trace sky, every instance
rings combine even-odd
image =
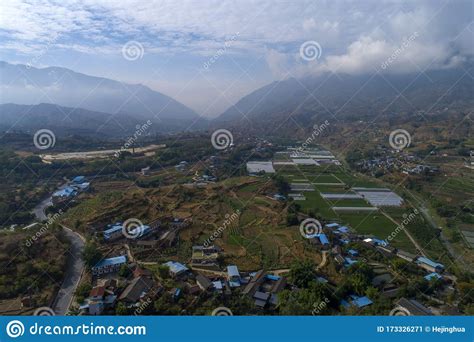
[[[395,1],[371,0],[345,1],[339,0],[317,1],[313,0],[273,1],[228,0],[172,1],[89,1],[31,1],[1,0],[0,5],[0,59],[12,63],[30,64],[37,67],[60,66],[91,75],[101,76],[131,83],[141,83],[176,99],[205,117],[214,117],[252,91],[269,83],[290,77],[304,77],[329,72],[356,74],[371,73],[403,73],[431,69],[457,67],[473,59],[473,2],[460,0]]]

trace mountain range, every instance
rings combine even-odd
[[[314,123],[314,117],[336,118],[338,120],[355,119],[370,120],[381,114],[389,115],[403,113],[432,112],[448,107],[464,110],[474,107],[474,95],[473,65],[468,65],[458,69],[432,70],[423,72],[392,75],[388,74],[354,75],[328,73],[301,79],[292,78],[271,83],[251,93],[244,97],[218,117],[217,121],[222,125],[248,121],[255,125],[269,129],[286,123],[290,117],[303,125]]]
[[[8,104],[27,105],[31,107],[11,106],[0,106],[0,124],[7,124],[14,115],[24,115],[24,109],[28,108],[36,113],[41,112],[50,119],[56,118],[56,124],[67,127],[72,128],[74,123],[79,123],[78,129],[84,128],[80,125],[91,126],[86,121],[93,117],[92,122],[102,125],[112,121],[111,116],[124,123],[136,122],[143,123],[150,119],[154,124],[152,128],[156,131],[186,130],[188,127],[201,128],[207,123],[196,112],[170,97],[139,84],[135,85],[100,77],[91,76],[76,72],[69,69],[57,67],[36,68],[25,65],[0,62],[0,104]],[[22,120],[14,127],[22,128],[21,124],[33,125]],[[63,114],[73,111],[74,118],[67,117]],[[57,106],[45,106],[46,102]]]
[[[130,133],[139,125],[150,119],[153,123],[150,132],[168,132],[188,130],[200,130],[208,128],[256,127],[260,130],[295,129],[299,126],[309,127],[322,118],[342,120],[369,120],[379,115],[412,114],[423,112],[433,112],[448,108],[462,111],[474,108],[473,64],[468,64],[456,69],[428,70],[419,73],[354,75],[328,73],[296,79],[291,78],[274,82],[254,91],[241,99],[214,120],[210,121],[200,117],[196,112],[168,96],[141,85],[133,85],[105,78],[86,75],[64,68],[53,67],[39,68],[0,62],[0,129],[5,130],[11,128],[29,130],[55,127],[58,131],[111,136],[122,136]]]

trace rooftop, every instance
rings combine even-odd
[[[425,257],[420,257],[417,259],[417,263],[422,263],[430,266],[434,268],[443,268],[444,270],[444,265],[441,264],[433,261]]]
[[[110,266],[127,263],[126,262],[127,260],[126,256],[119,256],[115,257],[104,259],[97,263],[94,267],[97,268],[105,267]]]
[[[168,266],[170,270],[173,274],[179,274],[184,272],[188,270],[188,268],[184,265],[178,262],[172,261],[170,261],[163,264],[164,265]]]
[[[227,272],[230,278],[231,277],[240,277],[240,275],[237,266],[233,265],[229,265],[228,267],[227,265]]]
[[[250,173],[258,173],[264,171],[262,172],[269,173],[275,173],[275,170],[271,161],[249,161],[251,162],[247,162],[247,171]]]

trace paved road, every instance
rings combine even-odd
[[[62,226],[67,237],[71,243],[71,247],[69,251],[67,262],[67,268],[64,280],[54,302],[53,309],[57,315],[63,315],[67,314],[75,292],[80,280],[84,268],[84,264],[82,258],[82,252],[84,248],[84,240],[81,236],[65,226]]]
[[[50,206],[52,205],[52,198],[51,196],[45,199],[36,206],[32,211],[32,212],[38,220],[42,221],[47,220],[47,217],[45,213],[45,209]]]
[[[84,239],[79,234],[74,232],[70,229],[62,225],[64,231],[66,236],[70,242],[71,246],[67,256],[67,264],[63,282],[60,289],[57,294],[53,305],[53,309],[57,315],[64,315],[68,313],[76,289],[80,280],[84,267],[82,256],[82,252],[84,248]],[[52,205],[52,197],[50,196],[42,201],[34,208],[32,212],[40,222],[48,219],[45,213],[46,208]],[[63,184],[60,189],[64,188],[67,184]]]

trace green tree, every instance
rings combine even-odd
[[[303,261],[298,261],[291,266],[289,276],[291,282],[295,285],[299,287],[308,287],[309,283],[315,280],[316,273],[315,272],[315,264],[309,260]]]
[[[97,264],[103,257],[102,253],[98,250],[98,246],[93,242],[90,241],[86,243],[82,256],[86,266],[89,268],[91,268]]]

